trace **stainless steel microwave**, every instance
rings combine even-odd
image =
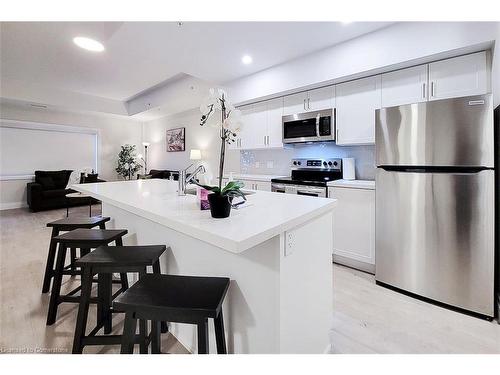
[[[284,116],[282,117],[283,139],[283,143],[293,143],[314,142],[335,141],[335,109],[328,109],[326,110],[322,110]]]

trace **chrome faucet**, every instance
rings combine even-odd
[[[203,165],[199,165],[187,178],[187,171],[191,166],[183,170],[179,171],[178,188],[178,195],[181,196],[185,196],[186,194],[186,186],[193,180],[194,180],[199,173],[205,173],[206,171],[205,167]]]

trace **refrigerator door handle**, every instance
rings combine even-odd
[[[474,173],[478,173],[485,170],[492,170],[495,168],[486,167],[482,166],[476,167],[444,166],[440,167],[432,166],[397,166],[381,165],[377,167],[390,172],[413,173],[461,173],[465,174],[466,173],[470,174]]]

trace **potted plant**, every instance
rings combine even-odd
[[[139,171],[141,167],[137,160],[136,151],[135,153],[136,146],[127,144],[122,146],[121,145],[121,150],[118,156],[118,164],[116,169],[115,169],[117,173],[125,179],[130,180],[135,173]]]
[[[221,147],[220,151],[219,174],[218,186],[198,185],[212,192],[208,197],[212,217],[217,218],[227,218],[230,214],[232,204],[232,200],[235,196],[239,196],[246,200],[245,195],[240,191],[244,184],[238,181],[231,181],[226,186],[222,186],[226,145],[235,142],[240,125],[240,120],[241,112],[229,103],[223,90],[210,89],[209,96],[205,99],[200,107],[202,114],[200,125],[204,126],[212,120],[213,125],[220,130]],[[216,120],[220,117],[220,122]]]

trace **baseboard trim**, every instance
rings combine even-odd
[[[0,206],[0,210],[5,210],[23,208],[28,207],[26,202],[9,202],[7,203],[1,203]]]
[[[337,255],[333,255],[333,262],[336,263],[352,268],[360,270],[368,273],[375,274],[375,265],[344,257],[344,256]]]

